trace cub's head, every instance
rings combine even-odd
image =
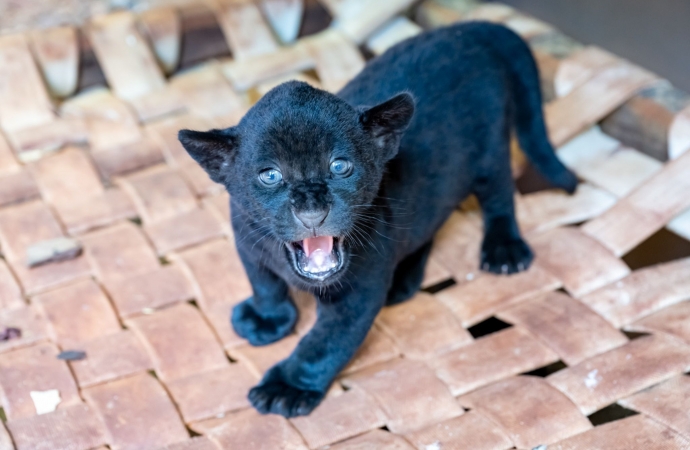
[[[234,201],[264,232],[255,234],[256,241],[267,233],[282,244],[277,257],[284,258],[303,282],[315,285],[331,284],[348,263],[349,249],[358,239],[357,223],[377,194],[386,162],[396,155],[402,134],[412,118],[415,103],[409,94],[400,94],[379,105],[355,108],[334,95],[299,82],[290,82],[278,86],[263,97],[234,128],[204,132],[181,130],[178,137],[187,151],[206,171],[213,180],[226,186]]]

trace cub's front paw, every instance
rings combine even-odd
[[[527,244],[521,239],[514,239],[506,242],[486,241],[482,244],[481,263],[481,269],[488,272],[499,274],[511,274],[527,270],[533,259],[533,253]]]
[[[233,307],[231,322],[236,333],[240,336],[248,340],[250,344],[257,346],[266,345],[281,339],[287,335],[292,331],[297,320],[298,314],[296,307],[288,300],[282,302],[274,309],[270,311],[270,315],[262,315],[255,309],[251,298]]]
[[[317,391],[305,390],[291,386],[284,381],[276,380],[265,382],[251,389],[247,397],[251,403],[260,413],[265,414],[271,413],[281,415],[287,418],[303,415],[307,415],[322,401],[324,394]]]

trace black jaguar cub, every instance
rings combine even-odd
[[[576,188],[577,178],[558,161],[548,140],[543,119],[537,69],[529,48],[516,34],[502,26],[477,21],[439,29],[402,42],[368,64],[359,75],[335,95],[299,82],[286,82],[266,94],[234,128],[204,132],[181,130],[178,139],[215,182],[224,184],[231,195],[232,220],[238,249],[255,295],[234,308],[231,321],[237,333],[254,345],[270,344],[292,332],[298,313],[288,293],[289,284],[313,292],[318,300],[318,321],[288,358],[271,368],[249,395],[250,402],[262,413],[276,413],[287,417],[309,414],[320,402],[335,377],[357,351],[381,307],[408,299],[419,289],[434,234],[468,193],[476,194],[483,211],[485,234],[481,250],[481,269],[506,275],[528,269],[534,255],[521,237],[514,213],[509,143],[512,128],[532,163],[552,184],[571,192]]]

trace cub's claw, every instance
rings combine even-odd
[[[260,413],[265,414],[273,413],[281,415],[287,418],[309,414],[323,399],[324,394],[320,392],[308,390],[303,390],[292,386],[282,381],[270,381],[255,387],[250,390],[248,398],[251,403]]]
[[[481,267],[484,271],[493,273],[506,275],[524,271],[530,266],[533,259],[533,253],[527,244],[521,239],[498,243],[489,241],[483,244],[481,258]]]

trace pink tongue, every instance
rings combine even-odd
[[[308,259],[315,251],[319,250],[327,255],[332,252],[333,244],[333,236],[319,236],[317,237],[304,239],[302,244],[304,252]]]

